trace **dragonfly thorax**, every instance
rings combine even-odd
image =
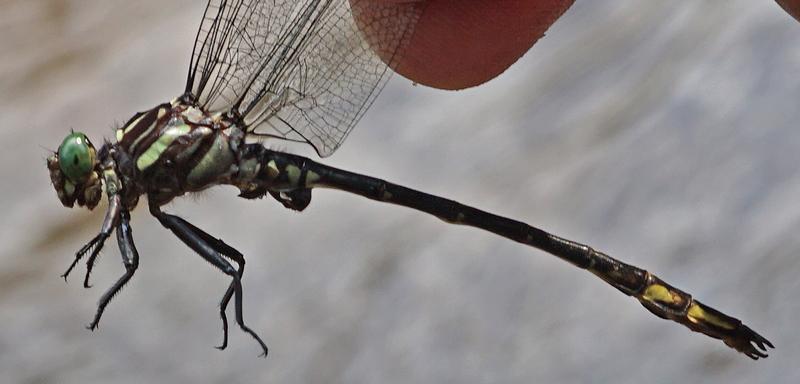
[[[114,145],[120,175],[128,188],[136,195],[145,193],[163,203],[185,193],[199,191],[215,185],[229,182],[237,167],[237,152],[244,139],[244,133],[232,119],[219,113],[210,113],[179,98],[169,103],[164,103],[146,111],[138,113],[116,131],[117,141]]]

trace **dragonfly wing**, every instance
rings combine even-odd
[[[240,0],[236,1],[210,0],[198,33],[190,65],[186,91],[206,110],[229,112],[240,117],[251,136],[265,136],[305,142],[313,146],[321,157],[328,156],[337,149],[380,92],[391,73],[390,66],[399,59],[422,10],[418,4],[406,3],[382,5],[372,0]]]

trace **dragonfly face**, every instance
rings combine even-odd
[[[102,185],[99,175],[99,163],[96,149],[84,133],[72,132],[63,140],[56,153],[46,159],[52,183],[62,204],[67,207],[73,207],[76,200],[78,205],[93,209],[98,203],[102,195]]]

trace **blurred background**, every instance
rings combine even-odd
[[[324,163],[375,176],[524,221],[581,242],[653,272],[710,305],[739,318],[777,345],[768,359],[756,363],[713,340],[656,317],[597,278],[546,254],[478,230],[448,225],[424,214],[333,191],[316,191],[310,208],[298,215],[269,200],[238,200],[234,188],[219,188],[170,204],[168,211],[177,213],[242,251],[249,258],[245,278],[245,319],[271,347],[268,360],[257,359],[258,346],[234,325],[226,352],[211,348],[222,340],[217,304],[229,281],[188,249],[140,208],[133,216],[134,235],[141,257],[138,274],[108,309],[96,333],[83,329],[93,316],[97,299],[123,272],[115,242],[110,240],[95,270],[92,289],[82,289],[83,262],[66,285],[59,277],[77,249],[98,231],[104,206],[93,212],[63,209],[50,185],[44,159],[70,128],[86,132],[97,144],[134,113],[175,97],[182,91],[191,46],[204,1],[0,0],[0,133],[3,140],[0,230],[0,366],[3,383],[156,382],[404,383],[655,382],[799,382],[800,333],[797,328],[800,257],[800,128],[800,25],[771,1],[647,2],[628,0],[578,1],[514,67],[487,85],[460,92],[436,91],[396,76],[342,148]]]

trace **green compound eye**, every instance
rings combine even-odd
[[[59,167],[68,180],[74,183],[80,183],[86,180],[94,167],[96,159],[95,156],[96,152],[92,144],[84,134],[79,132],[73,132],[67,136],[59,147],[58,152]]]

